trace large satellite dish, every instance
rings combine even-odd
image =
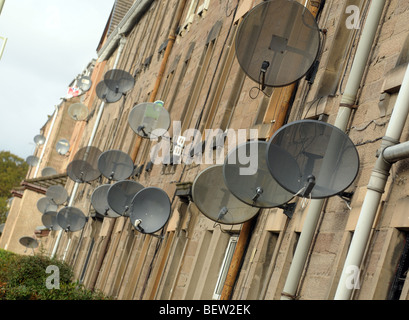
[[[116,93],[120,93],[123,94],[127,92],[133,88],[135,83],[133,76],[129,73],[123,70],[117,69],[112,69],[105,73],[104,77],[104,81],[107,87],[112,91]]]
[[[91,196],[91,203],[95,210],[100,214],[105,217],[116,218],[121,216],[111,209],[108,203],[107,197],[109,188],[112,186],[108,184],[104,184],[97,187],[93,192]]]
[[[61,226],[58,225],[57,220],[57,212],[53,211],[51,211],[44,213],[42,216],[42,222],[44,225],[46,227],[51,230],[56,231],[62,230]]]
[[[78,79],[77,84],[77,86],[84,92],[86,92],[91,88],[92,84],[91,78],[88,76],[82,76]]]
[[[170,126],[171,120],[170,116],[168,112],[161,103],[156,103],[147,102],[136,105],[132,110],[129,115],[128,120],[130,126],[134,132],[143,138],[154,139],[164,135],[168,130]]]
[[[58,205],[60,205],[67,201],[68,199],[68,193],[66,189],[61,185],[53,185],[48,188],[46,192],[46,197],[50,199],[54,203]]]
[[[107,86],[104,80],[102,80],[97,84],[96,89],[96,93],[99,98],[107,103],[112,103],[116,102],[120,100],[122,96],[122,93],[113,91]]]
[[[98,159],[102,152],[98,148],[90,146],[82,148],[76,153],[72,162],[70,162],[67,168],[67,175],[75,182],[81,183],[85,182],[89,182],[94,180],[98,178],[101,174],[98,168]]]
[[[315,199],[324,198],[339,194],[349,187],[356,178],[359,168],[359,155],[353,143],[343,131],[336,127],[324,122],[312,120],[303,120],[293,122],[282,127],[273,135],[268,144],[267,153],[267,162],[269,170],[278,183],[285,189],[294,194]]]
[[[70,145],[68,140],[64,139],[61,139],[57,142],[56,147],[56,151],[61,155],[66,155],[68,152],[70,148]]]
[[[81,103],[74,103],[70,105],[68,109],[68,113],[71,118],[77,121],[82,121],[86,120],[89,114],[88,107]]]
[[[39,161],[39,158],[33,155],[26,157],[26,163],[30,166],[34,167],[38,165]]]
[[[41,135],[36,135],[34,138],[34,143],[35,141],[36,145],[43,145],[45,143],[46,139],[43,135],[39,134]]]
[[[129,218],[135,229],[143,233],[148,234],[154,233],[162,228],[167,222],[170,216],[171,208],[171,204],[168,195],[161,189],[154,187],[147,187],[137,193],[132,200]]]
[[[63,207],[57,214],[57,221],[58,225],[60,225],[62,229],[66,231],[73,232],[81,230],[85,225],[86,221],[86,217],[80,209],[73,207]]]
[[[319,52],[320,42],[319,28],[314,17],[307,8],[296,1],[290,0],[275,0],[271,1],[265,1],[254,7],[243,20],[239,27],[236,38],[236,57],[241,67],[250,78],[263,86],[276,87],[285,86],[298,80],[307,73],[315,61]]]
[[[227,155],[223,168],[223,173],[225,184],[232,194],[248,205],[260,208],[270,208],[279,207],[290,201],[294,196],[289,192],[278,184],[271,175],[267,166],[266,159],[266,154],[267,142],[263,141],[250,141],[240,145]]]
[[[43,214],[50,211],[57,211],[58,205],[51,200],[51,199],[47,197],[43,197],[38,200],[36,206],[37,204],[37,209]]]
[[[223,177],[223,165],[214,165],[203,170],[195,179],[192,186],[192,195],[194,203],[205,216],[214,221],[224,224],[240,224],[253,218],[258,213],[259,209],[255,207],[252,207],[237,199],[229,190],[225,184]]]
[[[144,188],[144,186],[137,182],[130,180],[123,180],[117,182],[110,186],[107,193],[107,200],[109,207],[117,213],[122,216],[129,216],[129,210],[133,199],[136,194]]]
[[[57,174],[56,168],[55,170],[53,167],[46,167],[44,168],[43,168],[41,172],[41,176],[44,177],[55,175]]]
[[[33,249],[37,248],[39,244],[37,240],[33,238],[28,236],[24,236],[19,239],[19,243],[25,247],[28,248]]]
[[[119,150],[109,150],[101,154],[98,160],[98,168],[102,175],[103,175],[110,180],[116,180],[114,181],[124,180],[128,178],[132,175],[134,168],[134,164],[132,158],[126,153]]]

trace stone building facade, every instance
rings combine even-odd
[[[371,183],[378,159],[383,157],[384,138],[391,126],[395,128],[395,118],[406,119],[407,115],[394,116],[394,112],[405,98],[405,73],[409,58],[409,0],[368,0],[300,1],[316,18],[320,31],[321,46],[315,69],[305,77],[285,87],[267,88],[262,92],[240,67],[235,55],[235,37],[241,23],[251,9],[263,1],[253,0],[228,1],[206,0],[137,0],[133,2],[117,0],[97,50],[99,58],[93,70],[91,89],[79,97],[67,100],[60,106],[59,117],[63,117],[67,107],[79,99],[90,110],[87,121],[65,120],[58,121],[51,137],[58,138],[58,131],[70,136],[70,153],[54,163],[59,175],[42,179],[34,177],[31,171],[14,201],[0,243],[0,247],[19,252],[25,251],[17,242],[18,237],[33,233],[41,215],[35,211],[34,204],[52,183],[62,184],[74,197],[69,201],[88,217],[85,227],[77,232],[52,231],[40,240],[42,251],[65,260],[73,266],[78,279],[88,287],[98,289],[118,299],[152,300],[171,299],[192,299],[277,300],[281,299],[330,300],[338,297],[356,299],[408,299],[409,289],[406,273],[409,267],[408,214],[407,161],[404,157],[392,163],[383,189],[373,191],[380,194],[374,216],[370,216],[365,201],[374,188]],[[182,133],[193,127],[204,134],[206,129],[246,129],[249,138],[251,129],[257,129],[259,140],[267,141],[284,124],[303,119],[323,121],[338,127],[353,141],[360,157],[359,172],[353,183],[342,195],[319,200],[294,197],[295,210],[289,216],[280,208],[261,209],[256,217],[242,224],[230,225],[216,223],[201,213],[192,199],[191,188],[195,179],[209,164],[151,164],[151,151],[156,142],[138,137],[128,124],[129,113],[137,104],[162,100],[174,124],[168,129],[171,137],[175,132],[175,121],[179,121]],[[131,179],[142,184],[163,189],[171,200],[171,216],[165,226],[153,235],[138,232],[126,217],[104,218],[96,213],[90,201],[94,189],[101,183],[108,183],[106,178],[78,185],[66,176],[66,169],[76,151],[89,144],[102,150],[121,150],[131,156],[136,168]],[[95,88],[106,72],[114,68],[124,70],[134,77],[136,85],[117,102],[104,104],[96,95]],[[346,293],[340,280],[345,272],[344,263],[357,244],[361,246],[358,266],[351,265],[347,279],[350,286]],[[407,141],[409,127],[404,122],[398,143]],[[40,167],[52,162],[55,155],[48,151]],[[364,222],[370,226],[367,237],[361,235]]]

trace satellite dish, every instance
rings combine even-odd
[[[93,192],[91,196],[91,203],[95,210],[104,217],[115,218],[119,217],[120,215],[113,211],[108,204],[107,197],[108,191],[111,186],[112,185],[107,184],[103,184],[105,185],[98,186]]]
[[[112,103],[116,102],[120,100],[122,96],[122,92],[116,92],[109,89],[104,80],[102,80],[97,84],[96,89],[96,93],[99,98],[107,103]]]
[[[35,156],[32,155],[32,156],[27,157],[26,159],[26,163],[30,166],[34,167],[38,165],[39,161],[39,158]]]
[[[264,141],[250,141],[240,145],[228,154],[225,160],[223,171],[224,181],[227,187],[234,196],[248,205],[260,208],[270,208],[279,207],[290,201],[295,196],[279,185],[270,174],[266,161],[266,152],[268,143]]]
[[[71,104],[68,109],[68,113],[71,118],[77,121],[82,121],[86,120],[89,114],[88,107],[81,103],[73,103],[75,104]]]
[[[68,165],[67,170],[67,175],[75,182],[81,183],[85,182],[89,182],[94,180],[98,178],[101,174],[98,168],[98,160],[102,152],[98,148],[90,146],[82,148],[76,153],[72,162]]]
[[[170,126],[171,120],[170,116],[168,112],[161,103],[156,103],[146,102],[137,105],[131,110],[128,119],[129,124],[133,131],[137,134],[143,138],[156,139],[159,137],[164,135],[168,130]]]
[[[42,177],[45,177],[55,175],[57,174],[57,172],[54,168],[50,167],[46,167],[42,169],[41,173]]]
[[[302,120],[293,122],[282,127],[273,135],[268,144],[267,153],[267,164],[272,175],[283,188],[294,194],[315,199],[324,198],[339,194],[349,187],[357,176],[359,168],[359,155],[353,143],[343,131],[336,127],[324,122],[312,120]]]
[[[34,249],[38,247],[38,245],[39,245],[37,240],[31,237],[26,236],[19,238],[19,243],[25,247],[27,248]]]
[[[273,1],[265,1],[254,7],[243,20],[239,27],[236,38],[236,57],[243,71],[253,80],[264,86],[275,87],[285,86],[296,81],[304,76],[309,70],[315,61],[319,52],[320,42],[319,28],[314,17],[307,8],[295,1],[283,0],[275,0]]]
[[[58,225],[60,225],[63,230],[73,232],[81,230],[85,225],[86,221],[86,217],[80,209],[73,207],[65,207],[59,211],[56,216]]]
[[[109,207],[117,213],[122,216],[129,216],[129,209],[131,205],[133,197],[140,191],[144,188],[140,183],[130,180],[123,180],[115,183],[111,185],[107,193],[107,200]]]
[[[92,84],[91,78],[88,76],[83,76],[79,78],[77,82],[77,86],[84,92],[86,92],[91,88]]]
[[[114,181],[124,180],[128,178],[132,175],[134,168],[134,164],[132,158],[127,154],[119,150],[109,150],[101,154],[98,160],[98,169],[104,176],[110,180],[116,180]]]
[[[171,208],[171,204],[168,195],[161,189],[154,187],[147,187],[137,193],[132,200],[129,217],[131,222],[135,229],[143,233],[148,234],[154,233],[162,228],[167,222],[170,216]]]
[[[225,184],[223,177],[223,165],[216,165],[207,168],[200,173],[195,179],[192,186],[192,195],[194,203],[205,216],[214,221],[224,224],[239,224],[249,220],[257,214],[259,210],[258,208],[252,207],[239,200],[230,192]]]
[[[123,70],[117,69],[113,69],[105,73],[104,77],[104,81],[107,87],[111,90],[116,93],[125,93],[132,89],[134,87],[135,81],[132,75],[129,73]]]
[[[58,141],[56,145],[56,151],[61,155],[66,155],[68,152],[70,148],[70,146],[69,141],[65,139],[62,139]]]
[[[34,138],[34,142],[38,145],[43,145],[45,143],[46,139],[43,135],[39,134],[41,135],[36,135]]]
[[[61,185],[53,185],[48,188],[46,192],[46,197],[52,201],[54,203],[58,205],[60,205],[67,201],[68,197],[68,193],[66,189]]]
[[[57,211],[58,207],[56,203],[53,202],[50,198],[46,197],[41,197],[37,202],[37,207],[40,212],[44,214],[45,213],[51,211]]]
[[[46,227],[51,230],[55,231],[62,230],[61,226],[58,225],[57,220],[57,212],[53,211],[51,211],[44,213],[42,216],[42,222],[44,225]]]

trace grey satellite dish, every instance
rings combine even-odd
[[[356,178],[359,168],[359,155],[353,143],[343,131],[336,127],[324,122],[312,120],[302,120],[293,122],[282,127],[273,135],[268,144],[267,153],[267,162],[269,170],[278,183],[288,191],[299,196],[320,199],[339,194],[349,187]]]
[[[46,192],[46,197],[51,200],[52,200],[52,202],[58,205],[60,205],[67,201],[68,199],[68,193],[66,189],[61,185],[53,185],[48,188]]]
[[[145,102],[137,105],[131,110],[128,119],[129,124],[133,131],[137,134],[143,138],[156,139],[159,137],[164,135],[168,130],[170,126],[171,120],[170,116],[168,112],[163,106],[162,104],[158,103]]]
[[[117,93],[118,92],[123,94],[127,92],[133,88],[135,83],[133,76],[129,73],[123,70],[117,69],[113,69],[105,73],[104,77],[104,81],[107,87],[112,91]]]
[[[66,155],[68,152],[70,148],[70,146],[69,141],[65,139],[62,139],[58,141],[56,145],[56,151],[61,155]]]
[[[276,0],[272,1],[265,1],[254,7],[243,20],[239,27],[236,38],[236,57],[241,67],[250,78],[263,86],[280,87],[292,83],[303,77],[309,70],[316,60],[320,46],[320,37],[319,28],[314,17],[307,8],[296,1],[284,0]]]
[[[161,189],[154,187],[147,187],[137,193],[132,200],[129,218],[135,229],[143,233],[148,234],[154,233],[162,228],[167,222],[170,216],[171,208],[171,204],[168,195]]]
[[[107,103],[112,103],[116,102],[120,100],[122,96],[122,93],[113,91],[107,86],[104,80],[102,80],[97,84],[96,89],[96,93],[98,97],[102,100]]]
[[[105,217],[114,218],[120,217],[121,216],[114,211],[113,211],[108,204],[107,196],[109,188],[112,186],[108,184],[104,184],[97,187],[93,192],[91,196],[91,203],[95,210],[100,214]]]
[[[214,221],[224,224],[239,224],[249,220],[255,216],[258,213],[259,209],[248,205],[239,200],[230,192],[225,184],[223,177],[223,165],[216,165],[207,168],[200,173],[195,179],[192,186],[192,195],[194,203],[205,216]]]
[[[223,174],[225,183],[232,194],[245,203],[251,206],[262,208],[270,208],[279,207],[290,201],[295,196],[279,185],[270,174],[266,161],[267,142],[263,141],[250,141],[240,145],[227,155],[223,168]]]
[[[50,176],[58,174],[57,173],[57,172],[54,168],[50,167],[46,167],[42,169],[41,174],[42,177],[46,177]]]
[[[125,216],[129,216],[129,209],[131,205],[132,200],[135,195],[144,188],[140,183],[130,180],[122,180],[124,181],[119,181],[111,185],[107,193],[107,201],[110,208],[120,215]]]
[[[75,104],[71,104],[68,109],[68,113],[71,118],[77,121],[82,121],[86,120],[89,114],[89,112],[88,107],[81,103],[73,103]]]
[[[36,145],[43,145],[45,143],[46,139],[43,135],[39,134],[41,135],[36,135],[34,138],[34,143],[35,141]]]
[[[44,214],[45,213],[51,211],[56,211],[58,207],[58,205],[51,200],[51,199],[47,197],[42,197],[44,198],[40,198],[37,202],[37,207],[40,212]]]
[[[68,165],[67,170],[67,175],[74,181],[79,183],[88,182],[92,181],[100,177],[101,174],[98,168],[98,160],[102,152],[98,148],[90,146],[82,148],[76,153],[72,162]]]
[[[131,157],[127,154],[119,150],[109,150],[101,154],[98,160],[98,168],[102,175],[103,175],[110,180],[116,180],[114,181],[124,180],[128,178],[132,175],[134,169],[134,165]]]
[[[34,249],[38,247],[38,245],[39,245],[37,240],[31,237],[26,236],[19,238],[19,243],[25,247],[27,248]]]
[[[86,217],[80,209],[73,207],[65,207],[58,211],[57,216],[56,215],[58,225],[64,230],[66,231],[73,232],[81,230],[85,225],[86,221]]]
[[[26,159],[26,163],[30,166],[34,167],[38,165],[39,161],[39,158],[35,156],[32,155],[32,156],[27,157]]]
[[[42,216],[42,222],[44,226],[51,230],[56,231],[62,230],[61,226],[58,225],[57,220],[57,212],[55,211],[51,211],[44,213]]]
[[[82,76],[78,79],[77,84],[77,86],[84,92],[86,92],[91,88],[92,84],[91,78],[88,76]]]

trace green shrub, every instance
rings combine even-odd
[[[89,290],[83,286],[73,281],[73,272],[71,267],[64,262],[44,256],[40,255],[29,256],[19,255],[0,249],[0,299],[7,300],[95,300],[108,299],[102,293]],[[59,275],[59,288],[49,289],[46,285],[47,278],[53,276],[53,272],[46,273],[48,266],[54,266],[58,267]]]

